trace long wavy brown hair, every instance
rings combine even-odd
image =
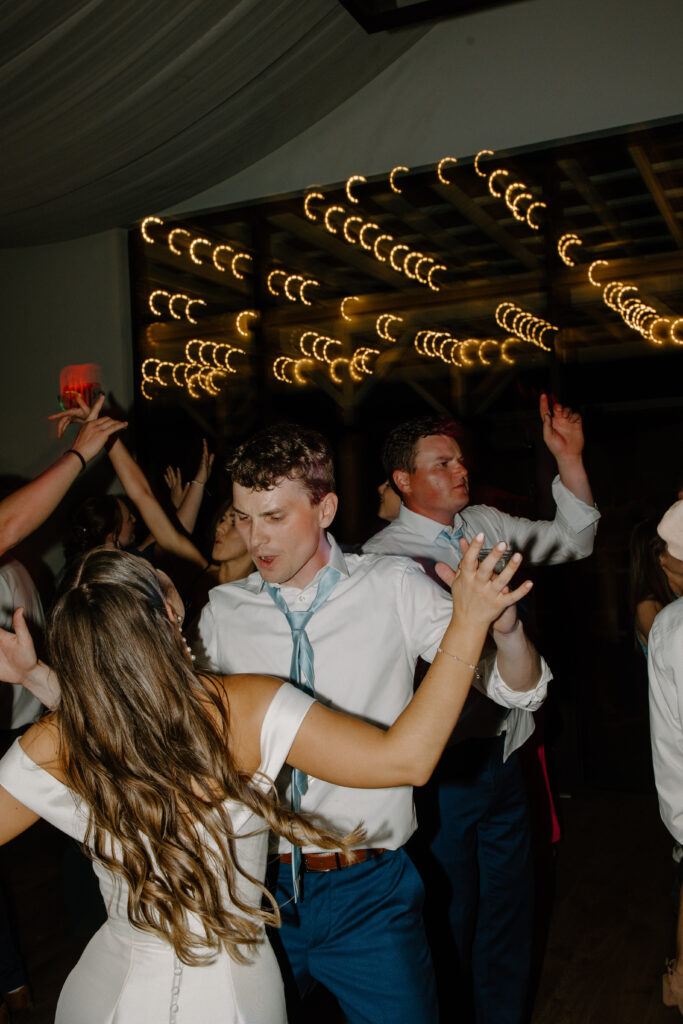
[[[261,816],[276,833],[299,845],[310,841],[323,848],[344,849],[359,840],[359,832],[344,838],[317,828],[304,818],[279,806],[274,786],[260,788],[255,774],[238,769],[231,753],[229,718],[215,678],[196,676],[178,626],[169,619],[159,578],[148,562],[121,551],[95,548],[75,566],[52,613],[48,639],[51,660],[63,690],[56,717],[60,735],[60,756],[67,783],[86,803],[91,811],[84,845],[88,853],[125,881],[129,887],[128,916],[133,925],[166,938],[183,964],[194,965],[210,962],[223,947],[237,961],[248,962],[250,950],[262,940],[262,924],[279,924],[279,907],[260,879],[254,878],[239,866],[239,845],[225,800],[237,800]],[[236,883],[238,874],[257,885],[268,905],[258,909],[240,897]]]

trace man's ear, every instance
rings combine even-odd
[[[338,505],[338,498],[337,494],[333,492],[328,492],[321,500],[318,505],[319,522],[320,528],[326,528],[331,525],[336,513]]]
[[[410,493],[410,474],[405,471],[399,470],[395,470],[392,475],[393,482],[402,494],[406,493]]]

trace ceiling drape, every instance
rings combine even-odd
[[[39,244],[67,239],[133,223],[145,214],[166,208],[224,180],[269,153],[325,115],[384,69],[421,36],[424,27],[368,36],[335,0],[50,0],[6,0],[0,7],[0,89],[3,124],[2,180],[0,184],[0,246]]]

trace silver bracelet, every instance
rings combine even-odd
[[[199,486],[203,487],[206,485],[205,484],[195,479],[194,478],[191,482],[192,484],[196,484]]]
[[[449,652],[438,646],[437,653],[444,654],[457,661],[469,668],[474,672],[474,677],[481,680],[481,674],[478,670],[476,665],[468,663],[456,655]]]

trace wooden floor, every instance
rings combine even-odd
[[[654,795],[587,793],[562,801],[565,834],[554,859],[555,893],[532,1024],[675,1024],[678,1012],[662,1007],[660,995],[662,962],[671,949],[673,913],[671,843],[659,820]],[[16,904],[19,934],[36,1002],[34,1010],[22,1012],[20,1024],[50,1024],[63,978],[78,957],[86,938],[68,933],[83,927],[83,920],[68,922],[64,907],[62,884],[64,843],[47,825],[41,824],[3,849],[2,872]],[[319,998],[310,1019],[335,1024],[342,1019]]]

